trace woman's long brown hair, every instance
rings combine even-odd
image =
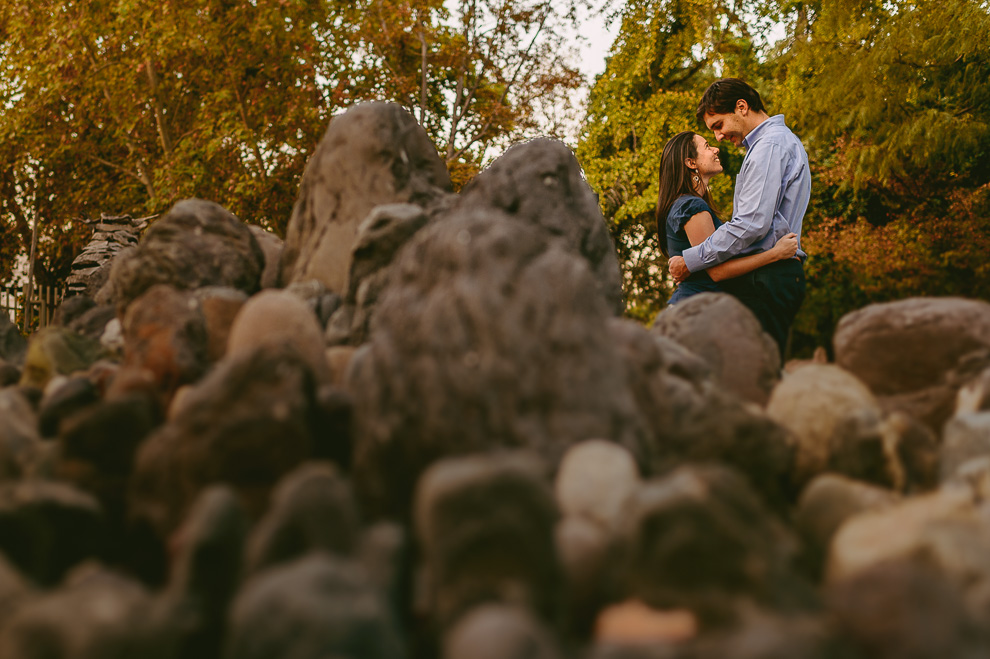
[[[659,174],[659,190],[656,211],[657,228],[661,251],[665,257],[669,258],[667,243],[667,216],[676,199],[685,194],[699,196],[693,185],[692,177],[695,173],[686,166],[685,160],[689,158],[696,159],[698,154],[694,139],[696,133],[689,131],[682,131],[669,140],[662,151]],[[701,196],[716,213],[718,213],[707,187]]]

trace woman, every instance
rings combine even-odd
[[[709,193],[708,182],[722,171],[717,147],[713,147],[701,136],[690,131],[684,131],[674,136],[665,146],[661,157],[657,211],[657,223],[661,249],[665,257],[678,256],[685,250],[702,242],[721,224]],[[797,253],[797,234],[791,233],[782,238],[768,251],[735,258],[691,275],[679,285],[669,300],[668,306],[700,292],[727,292],[718,282],[743,275],[769,263],[793,257]]]

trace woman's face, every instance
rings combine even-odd
[[[698,156],[694,159],[695,168],[701,176],[709,178],[714,176],[723,171],[719,158],[719,149],[708,144],[707,140],[699,135],[695,135],[693,139]],[[690,168],[691,159],[687,162]]]

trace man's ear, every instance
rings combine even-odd
[[[736,103],[735,110],[743,117],[747,116],[750,109],[748,102],[744,99],[738,99]]]

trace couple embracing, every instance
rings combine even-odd
[[[669,260],[669,271],[679,285],[667,304],[673,304],[700,292],[727,292],[738,298],[758,317],[764,330],[774,338],[783,358],[790,327],[806,292],[802,261],[807,257],[799,247],[801,224],[810,199],[811,178],[807,155],[801,141],[785,126],[783,115],[769,116],[758,93],[741,79],[725,79],[714,82],[704,93],[697,110],[697,118],[713,131],[717,141],[728,140],[747,151],[736,180],[731,221],[722,224],[709,193],[708,182],[722,171],[717,147],[711,146],[704,137],[687,130],[671,138],[661,156],[657,221],[661,249]]]

